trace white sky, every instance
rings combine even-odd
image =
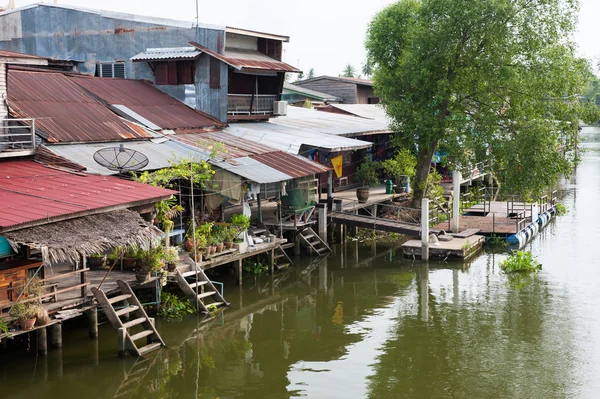
[[[364,43],[366,27],[374,15],[393,0],[304,0],[295,2],[283,0],[199,0],[200,23],[232,26],[291,36],[290,42],[285,46],[285,61],[299,67],[306,72],[312,67],[317,75],[339,75],[346,64],[351,63],[359,72],[365,57]],[[96,0],[59,0],[59,4],[77,5],[88,8],[95,8],[182,20],[195,21],[196,0],[104,0],[100,2]],[[600,54],[598,16],[600,16],[600,0],[580,0],[581,4],[579,31],[576,37],[581,56],[596,60]],[[14,0],[17,7],[39,2],[34,0]],[[0,0],[4,4],[9,0]]]

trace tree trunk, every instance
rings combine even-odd
[[[440,140],[436,140],[428,145],[420,145],[417,162],[416,171],[412,201],[412,207],[416,208],[420,208],[421,204],[421,201],[424,197],[426,187],[425,185],[431,166],[432,159]]]

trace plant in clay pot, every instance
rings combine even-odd
[[[175,247],[171,247],[169,248],[165,248],[163,255],[163,260],[166,264],[169,271],[175,271],[177,263],[179,260],[179,253],[177,248]]]
[[[105,265],[106,257],[104,254],[91,254],[87,259],[87,263],[90,268],[95,270],[99,269]]]
[[[151,273],[156,273],[162,269],[164,265],[163,260],[163,247],[159,245],[157,246],[153,246],[146,250],[140,249],[136,257],[137,261],[136,279],[139,283],[143,283],[150,278]]]
[[[38,314],[43,310],[41,304],[37,301],[31,301],[27,302],[19,301],[10,309],[9,316],[16,318],[18,323],[23,330],[30,330],[34,327]]]
[[[355,175],[355,179],[362,183],[362,187],[358,188],[356,192],[359,203],[364,203],[368,200],[370,192],[369,188],[377,186],[379,182],[377,174],[378,169],[380,168],[380,164],[378,162],[374,162],[369,158],[365,158],[365,160],[358,168]]]
[[[225,246],[227,249],[231,249],[233,245],[234,240],[236,239],[239,234],[239,231],[236,227],[232,226],[224,230],[224,242]]]

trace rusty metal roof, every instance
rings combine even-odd
[[[294,178],[302,177],[326,172],[332,168],[326,166],[310,160],[301,156],[295,155],[282,151],[278,151],[274,153],[256,155],[249,157],[263,164],[267,165]]]
[[[131,61],[143,61],[166,60],[185,60],[196,59],[202,52],[198,49],[194,47],[170,47],[166,48],[149,48],[145,51],[130,58]]]
[[[13,116],[25,118],[36,118],[36,127],[39,134],[50,142],[73,142],[112,141],[153,136],[149,133],[142,130],[135,131],[128,127],[124,120],[115,114],[79,86],[72,82],[65,74],[61,73],[13,68],[8,69],[8,103],[10,111]]]
[[[286,63],[270,57],[255,50],[248,50],[227,48],[225,54],[219,54],[195,42],[191,41],[189,44],[199,49],[203,52],[229,65],[238,70],[258,70],[280,72],[292,72],[297,73],[302,71]]]
[[[46,59],[46,58],[28,54],[23,53],[0,49],[0,57],[18,58],[35,59],[43,60]]]
[[[196,147],[206,149],[210,146],[216,143],[221,143],[223,147],[219,152],[218,157],[224,159],[231,159],[253,155],[269,153],[277,151],[277,149],[249,140],[238,137],[230,133],[221,131],[217,132],[184,134],[179,134],[170,137],[180,142]]]
[[[226,125],[217,119],[207,114],[189,107],[175,98],[163,92],[146,81],[125,79],[102,78],[79,75],[72,75],[67,78],[110,105],[116,105],[126,107],[142,117],[163,129],[211,129],[224,127]],[[143,119],[137,122],[143,123]]]
[[[55,221],[148,204],[167,198],[176,192],[109,176],[98,176],[46,167],[33,161],[8,161],[0,163],[0,232],[18,229],[35,225],[46,224]]]

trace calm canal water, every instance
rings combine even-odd
[[[289,398],[596,398],[600,389],[600,319],[600,268],[597,260],[600,247],[600,143],[600,130],[588,130],[583,162],[571,180],[562,182],[562,196],[569,213],[549,225],[529,247],[544,266],[538,277],[521,290],[512,287],[498,269],[504,254],[485,253],[470,263],[430,263],[428,267],[402,259],[400,250],[390,245],[342,245],[324,262],[311,264],[309,258],[298,258],[298,267],[282,277],[245,280],[243,293],[225,277],[225,294],[233,307],[207,324],[193,316],[179,322],[157,321],[168,347],[152,359],[143,363],[116,357],[116,332],[108,326],[101,326],[99,342],[88,340],[85,326],[67,325],[63,351],[51,351],[46,359],[23,353],[0,357],[0,398]]]

